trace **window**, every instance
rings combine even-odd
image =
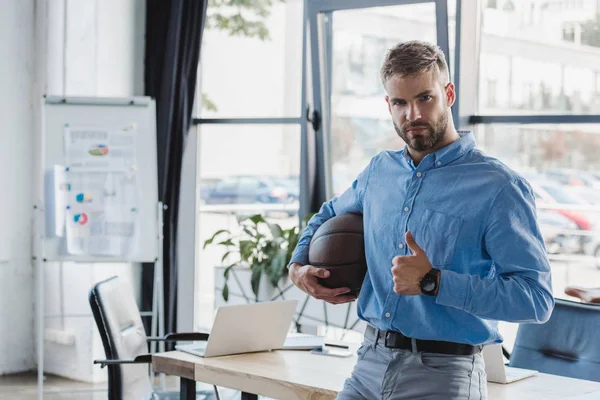
[[[486,93],[487,102],[486,106],[489,107],[495,107],[497,104],[497,81],[495,80],[488,80],[487,83],[487,95]]]
[[[394,130],[385,101],[385,91],[380,78],[380,69],[387,50],[401,41],[416,39],[436,43],[436,7],[434,2],[420,4],[408,4],[350,10],[335,11],[332,16],[332,47],[331,51],[332,63],[331,71],[332,81],[331,102],[330,151],[332,195],[339,195],[348,187],[373,156],[383,149],[401,149],[405,145]],[[454,67],[451,62],[449,66],[451,75]],[[448,56],[453,60],[452,50]]]
[[[514,3],[510,0],[506,0],[504,4],[502,9],[505,11],[510,12],[511,12],[515,11],[515,7]]]
[[[600,51],[598,9],[596,2],[573,2],[557,1],[536,3],[528,2],[497,2],[497,8],[488,8],[490,1],[480,0],[480,8],[469,8],[470,13],[462,18],[475,18],[480,11],[481,25],[478,32],[473,26],[473,34],[480,37],[479,55],[474,52],[461,60],[461,65],[473,59],[480,60],[475,72],[479,83],[471,95],[477,98],[473,109],[465,116],[474,130],[479,148],[500,160],[524,176],[531,184],[535,197],[538,222],[550,260],[555,298],[570,298],[563,292],[567,286],[600,286],[600,241],[597,234],[600,217],[600,177],[596,172],[600,167],[597,155],[600,148],[600,101],[598,94],[600,67]],[[514,343],[518,325],[501,322],[500,329],[509,351]]]
[[[200,126],[198,158],[199,162],[200,202],[197,223],[199,227],[198,238],[199,259],[198,264],[198,283],[200,324],[205,327],[212,319],[215,302],[221,302],[220,293],[216,293],[215,282],[219,277],[215,272],[215,268],[224,265],[224,248],[213,246],[203,249],[204,242],[220,229],[236,230],[239,219],[256,214],[262,214],[267,220],[279,224],[284,230],[298,225],[300,129],[292,126],[276,125],[211,124]]]
[[[507,1],[501,10],[483,8],[481,35],[480,82],[498,81],[497,103],[486,102],[485,85],[480,83],[479,113],[504,115],[519,114],[596,114],[600,112],[598,105],[599,101],[595,88],[598,83],[596,76],[600,68],[600,24],[597,19],[595,3],[584,3],[578,8],[575,3],[568,13],[556,7],[547,7],[539,12],[543,18],[524,24],[519,13],[507,11]]]
[[[600,219],[600,176],[596,171],[600,170],[600,159],[596,156],[600,151],[600,126],[593,124],[506,125],[479,125],[476,131],[476,137],[480,148],[489,154],[500,159],[526,178],[534,190],[538,210],[542,216],[538,220],[550,257],[553,273],[553,287],[555,296],[565,298],[564,290],[567,285],[587,285],[600,282],[600,235],[597,230]]]
[[[303,4],[302,0],[271,1],[262,0],[249,2],[239,8],[225,6],[223,1],[210,2],[207,9],[206,28],[203,34],[201,61],[199,77],[199,98],[204,102],[199,102],[198,116],[202,118],[277,117],[293,117],[298,116],[301,100],[302,62],[302,20]]]
[[[197,231],[196,310],[200,327],[208,327],[212,321],[215,306],[222,302],[219,284],[221,275],[216,273],[216,267],[236,261],[235,254],[224,258],[226,251],[223,246],[204,246],[205,241],[218,231],[223,229],[237,231],[240,219],[257,214],[285,229],[297,226],[299,221],[300,144],[304,121],[301,104],[304,97],[301,86],[303,67],[303,0],[237,2],[240,6],[232,7],[219,0],[208,4],[206,28],[203,37],[201,61],[199,72],[196,119],[198,138],[197,158],[198,212],[196,218]]]

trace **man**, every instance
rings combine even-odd
[[[483,344],[503,341],[497,330],[497,320],[542,323],[548,319],[554,306],[549,264],[537,223],[534,198],[529,184],[506,166],[476,149],[473,134],[455,130],[450,109],[456,99],[443,52],[437,46],[417,41],[399,43],[388,52],[380,72],[387,95],[385,99],[397,133],[406,144],[403,151],[384,151],[375,156],[343,194],[325,203],[310,221],[296,248],[290,264],[290,277],[298,287],[315,298],[338,304],[354,300],[347,288],[327,289],[317,283],[317,277],[327,278],[328,272],[306,264],[310,239],[318,227],[329,218],[346,213],[363,213],[367,270],[358,301],[358,314],[368,325],[353,374],[346,382],[338,399],[485,399],[488,394],[481,350]]]

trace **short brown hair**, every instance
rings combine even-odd
[[[397,44],[388,51],[385,57],[380,73],[381,79],[385,86],[388,79],[395,75],[404,76],[408,76],[427,71],[433,71],[439,75],[443,73],[449,79],[449,72],[444,53],[439,46],[421,41],[405,41]]]

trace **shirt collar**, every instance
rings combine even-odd
[[[460,139],[439,150],[424,157],[418,167],[422,169],[438,168],[448,164],[459,158],[476,147],[474,135],[472,131],[459,130],[458,132]],[[406,144],[402,152],[404,157],[408,164],[412,169],[416,169],[412,160],[408,152],[408,147]]]

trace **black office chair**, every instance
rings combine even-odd
[[[145,333],[139,310],[130,287],[120,282],[116,276],[107,280],[97,283],[90,292],[89,301],[105,350],[106,360],[95,360],[93,363],[108,367],[108,400],[128,400],[153,399],[174,400],[179,399],[179,393],[174,392],[164,393],[154,392],[150,378],[148,365],[151,361],[151,356],[148,352],[148,340],[178,341],[197,340],[207,340],[208,334],[204,333],[191,333],[169,334],[162,338],[148,338]],[[212,399],[219,395],[216,391],[197,392],[197,399]]]
[[[600,381],[600,306],[557,299],[551,318],[544,324],[520,324],[514,348],[510,356],[509,365],[515,367],[538,370],[540,372],[594,381]]]

